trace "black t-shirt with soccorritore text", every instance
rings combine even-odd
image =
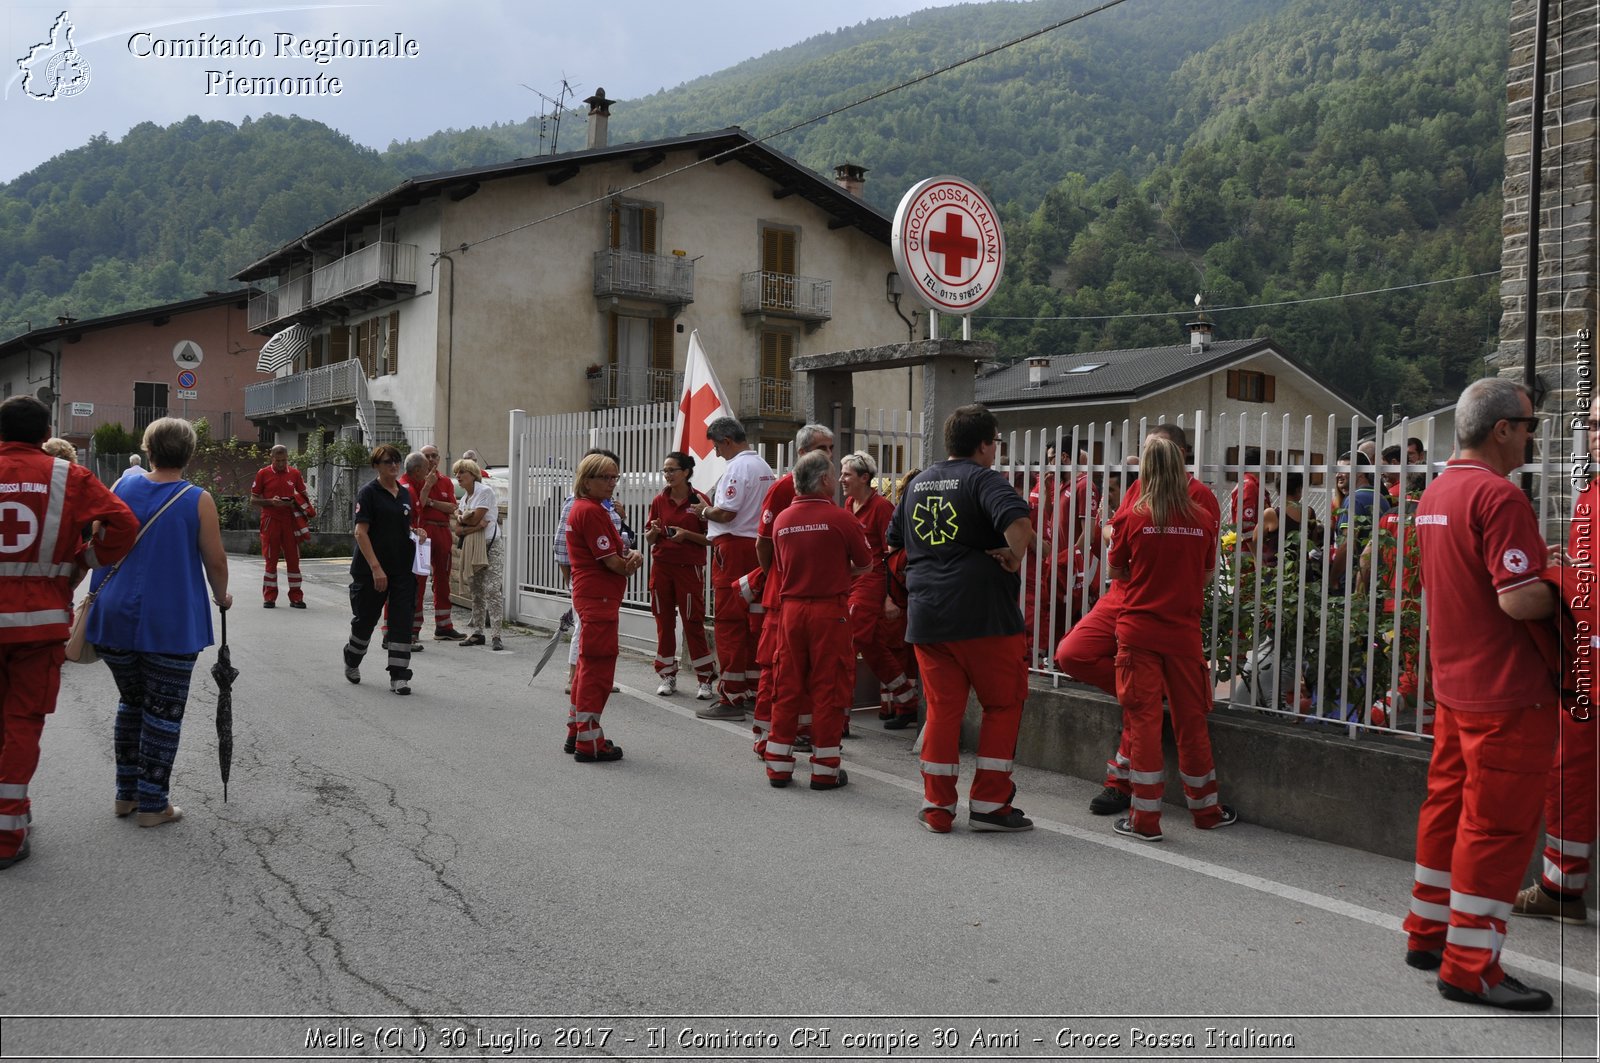
[[[1020,574],[1005,571],[987,551],[1007,546],[1004,532],[1015,520],[1029,518],[1028,504],[1002,475],[963,457],[936,463],[921,473],[908,487],[896,509],[887,537],[890,548],[906,548],[908,600],[906,642],[928,644],[1023,633],[1025,627],[1019,606]]]

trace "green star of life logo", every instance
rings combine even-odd
[[[954,540],[959,533],[955,507],[941,496],[932,496],[916,504],[912,512],[913,530],[919,540],[931,546],[938,547]]]

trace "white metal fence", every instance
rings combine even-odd
[[[1422,590],[1412,520],[1417,492],[1435,476],[1454,446],[1429,420],[1319,422],[1242,416],[1209,418],[1199,411],[1169,420],[1184,427],[1195,455],[1194,473],[1218,498],[1224,534],[1204,620],[1206,650],[1219,700],[1303,724],[1333,725],[1350,733],[1431,734],[1432,708],[1428,669],[1428,601]],[[1037,493],[1036,526],[1043,533],[1025,571],[1024,603],[1036,673],[1059,679],[1053,649],[1104,588],[1105,550],[1101,529],[1137,472],[1137,456],[1147,428],[1161,418],[1011,433],[998,466],[1025,496]],[[1560,427],[1546,420],[1538,437],[1537,459],[1518,472],[1529,479],[1536,513],[1552,538],[1561,537],[1572,463]],[[1256,475],[1278,519],[1293,477],[1299,481],[1303,517],[1299,531],[1269,533],[1264,520],[1240,538],[1231,497],[1242,474]],[[1402,483],[1389,520],[1328,518],[1338,480],[1367,472],[1379,497],[1393,477]],[[1399,439],[1419,438],[1428,457],[1419,465],[1383,461],[1380,447],[1371,470],[1352,471],[1338,441],[1383,438],[1397,426]],[[1086,477],[1094,491],[1071,489]],[[1245,455],[1258,446],[1259,460],[1247,463]]]

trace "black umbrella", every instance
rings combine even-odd
[[[218,756],[225,803],[233,753],[233,711],[231,689],[234,681],[240,673],[231,663],[231,652],[227,644],[226,611],[225,607],[221,610],[222,638],[216,661],[210,671],[218,687],[216,724],[218,736]]]

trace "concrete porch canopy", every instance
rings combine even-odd
[[[997,350],[992,342],[948,339],[933,339],[795,357],[790,368],[806,375],[803,415],[808,423],[834,424],[834,411],[846,414],[854,412],[853,381],[854,373],[922,367],[923,430],[920,466],[924,468],[944,458],[942,427],[949,415],[957,408],[974,402],[976,373],[983,363],[995,361]]]

